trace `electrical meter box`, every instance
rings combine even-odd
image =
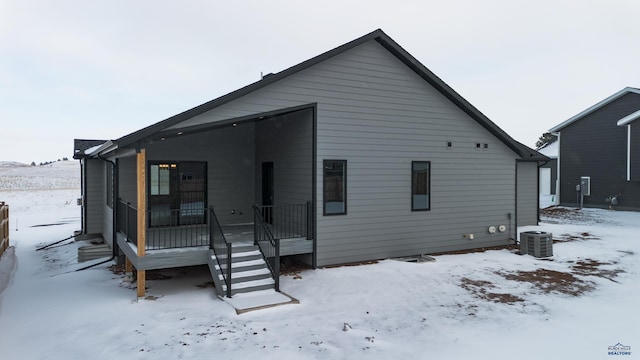
[[[580,186],[581,194],[585,196],[590,196],[590,176],[582,176],[580,180]]]

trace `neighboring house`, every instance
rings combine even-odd
[[[585,207],[615,208],[633,210],[640,210],[640,123],[636,121],[640,114],[640,89],[627,87],[583,111],[549,130],[558,136],[559,151],[558,156],[559,197],[561,205],[576,206],[582,201]],[[577,185],[582,185],[579,193]]]
[[[557,180],[557,164],[559,145],[557,140],[554,140],[537,149],[538,152],[548,157],[550,160],[539,167],[539,194],[544,197],[551,196],[556,194]],[[557,197],[554,197],[553,202],[555,204]]]
[[[98,233],[126,256],[128,269],[135,266],[138,276],[138,296],[144,294],[144,270],[209,263],[218,292],[230,296],[236,292],[277,286],[279,256],[294,256],[314,267],[509,244],[517,237],[517,226],[538,224],[538,165],[549,159],[514,140],[414,58],[383,32],[378,30],[262,80],[76,156],[83,163],[84,179],[103,190],[96,195],[88,185],[83,188],[83,197],[98,197],[100,204],[85,199],[83,233]],[[265,258],[272,280],[263,278]]]

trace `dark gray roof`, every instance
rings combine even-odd
[[[85,151],[89,149],[103,144],[107,142],[107,140],[98,140],[78,139],[74,139],[74,144],[73,159],[82,159],[85,155]]]
[[[128,147],[137,142],[159,133],[183,121],[208,111],[287,77],[369,41],[373,40],[378,42],[407,66],[461,109],[525,160],[540,161],[548,160],[548,158],[532,149],[516,141],[439,78],[382,31],[378,29],[366,35],[282,71],[265,77],[261,80],[220,97],[173,116],[157,123],[117,139],[114,143],[120,147]]]

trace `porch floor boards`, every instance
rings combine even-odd
[[[127,241],[124,234],[118,232],[118,246],[132,262],[136,269],[146,270],[207,264],[207,260],[209,252],[209,225],[202,225],[168,229],[158,228],[149,229],[147,233],[147,249],[144,257],[137,257],[137,245]],[[248,244],[253,246],[253,224],[242,224],[240,225],[230,225],[222,226],[226,240],[232,243],[234,247]],[[313,253],[313,241],[300,236],[300,238],[280,239],[280,252],[281,256]],[[172,233],[171,237],[163,234],[163,230]]]

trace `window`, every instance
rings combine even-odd
[[[429,210],[430,208],[430,162],[426,161],[413,161],[412,164],[412,204],[411,202],[412,211]]]
[[[162,163],[164,164],[152,164],[150,167],[150,195],[170,195],[170,179],[171,169],[176,169],[178,165],[174,163],[170,164]]]
[[[323,160],[323,215],[341,215],[346,214],[346,160]]]

